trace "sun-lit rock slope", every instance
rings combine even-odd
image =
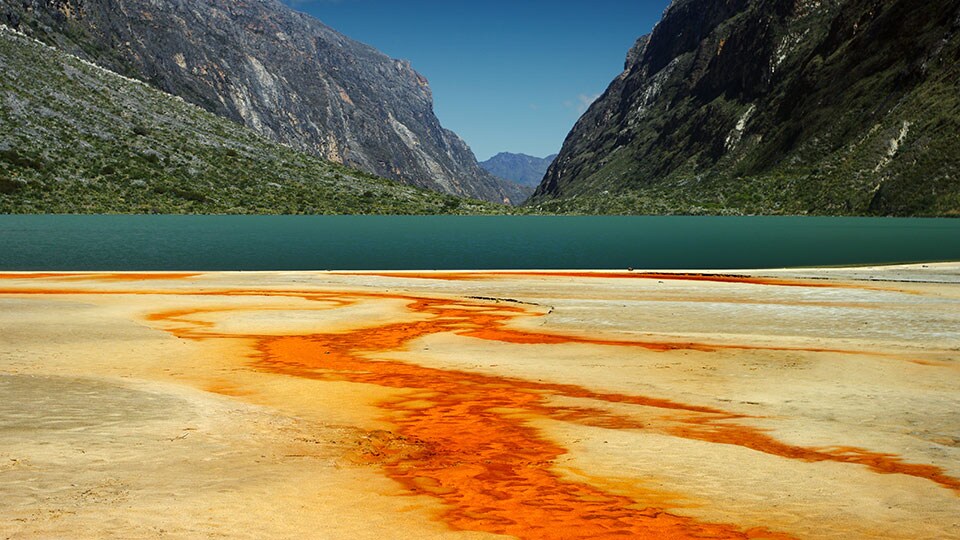
[[[139,82],[125,78],[0,26],[0,175],[0,213],[415,213],[496,212],[505,207],[457,198],[397,183],[344,167],[270,141],[251,130]]]
[[[316,19],[296,11],[275,0],[0,0],[0,22],[114,71],[139,79],[214,113],[243,124],[269,138],[366,172],[446,193],[498,202],[522,202],[518,186],[498,180],[481,169],[469,147],[454,133],[443,128],[434,114],[430,85],[408,62],[392,59],[373,48],[342,35]]]

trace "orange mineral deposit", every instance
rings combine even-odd
[[[443,521],[453,529],[490,532],[528,539],[617,538],[679,539],[684,538],[791,538],[784,533],[726,523],[709,523],[671,512],[669,501],[641,504],[629,497],[561,477],[552,466],[568,450],[533,428],[530,419],[545,418],[621,430],[651,430],[672,436],[725,445],[734,445],[781,457],[809,462],[826,461],[855,464],[881,474],[901,474],[924,478],[960,494],[960,481],[936,466],[906,463],[896,456],[849,447],[807,448],[782,442],[758,428],[745,424],[745,416],[716,408],[653,397],[599,391],[576,385],[536,381],[457,370],[431,368],[391,359],[385,353],[406,351],[413,340],[440,333],[518,344],[591,344],[614,347],[636,347],[659,352],[681,349],[708,351],[735,346],[685,342],[652,342],[600,339],[581,336],[527,331],[509,324],[515,318],[540,316],[535,309],[500,303],[385,294],[373,292],[261,291],[234,290],[208,294],[289,296],[342,305],[379,298],[405,301],[409,310],[423,317],[413,322],[391,323],[344,332],[301,335],[253,335],[219,334],[214,325],[203,320],[203,314],[228,308],[175,309],[151,315],[149,320],[170,323],[167,331],[188,339],[248,338],[257,349],[254,369],[291,376],[369,384],[412,391],[378,403],[394,430],[371,433],[357,458],[381,466],[386,474],[410,492],[429,495],[444,502]],[[661,418],[649,424],[602,407],[615,402],[658,409]],[[557,406],[554,396],[592,399],[596,406]]]

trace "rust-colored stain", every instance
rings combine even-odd
[[[524,332],[505,327],[512,318],[537,315],[517,306],[388,295],[377,296],[408,299],[411,311],[431,315],[431,320],[392,324],[340,333],[281,336],[246,336],[258,342],[259,359],[255,368],[275,373],[322,380],[340,380],[414,391],[409,395],[380,403],[396,432],[374,434],[360,446],[364,459],[382,465],[388,475],[412,492],[435,496],[447,505],[442,519],[455,529],[483,531],[526,538],[786,538],[790,536],[763,529],[743,530],[733,525],[709,523],[670,513],[667,501],[657,507],[642,506],[629,497],[608,493],[590,485],[561,479],[550,467],[566,450],[531,427],[527,419],[540,417],[612,429],[648,430],[688,439],[740,446],[768,454],[810,462],[827,461],[857,464],[881,474],[903,474],[924,478],[960,493],[960,482],[936,466],[905,463],[896,456],[854,448],[807,448],[780,442],[761,430],[736,422],[747,417],[715,408],[651,397],[599,392],[575,385],[539,382],[453,370],[434,369],[382,358],[386,352],[407,350],[412,341],[435,333],[452,333],[470,337],[527,344],[590,343],[667,351],[679,348],[713,349],[696,344],[654,344]],[[184,310],[156,314],[153,319],[177,322],[179,326],[169,330],[184,338],[205,339],[220,337],[211,327],[195,319],[205,310]],[[658,419],[644,421],[603,410],[603,403],[624,403],[659,409]],[[597,407],[551,405],[551,397],[583,398],[596,401]],[[349,303],[350,294],[334,296]]]
[[[361,446],[361,459],[381,465],[389,476],[411,492],[436,496],[448,506],[442,517],[451,528],[512,535],[521,538],[791,538],[762,528],[742,530],[734,525],[707,523],[670,513],[661,508],[643,507],[628,497],[608,493],[587,484],[565,481],[549,468],[567,450],[544,438],[523,420],[524,413],[612,428],[642,429],[641,423],[593,409],[553,407],[547,403],[548,394],[601,398],[687,412],[723,415],[720,411],[653,398],[599,394],[574,386],[539,383],[454,371],[425,368],[401,362],[368,360],[364,354],[404,349],[410,340],[466,323],[494,326],[518,308],[481,311],[457,309],[450,300],[417,300],[413,309],[438,314],[436,321],[393,324],[345,333],[273,337],[255,336],[261,356],[257,368],[275,373],[325,380],[343,380],[418,391],[415,395],[379,403],[396,427],[396,433],[374,432]],[[191,329],[179,326],[174,330],[179,336],[200,339],[214,337],[202,323]],[[180,323],[199,314],[173,310],[158,318]]]
[[[75,276],[78,274],[58,273],[0,273],[0,279],[36,279],[59,278],[65,278]]]
[[[190,278],[201,274],[195,273],[130,273],[119,272],[115,273],[26,273],[22,274],[14,273],[0,273],[0,279],[55,279],[69,281],[105,281],[110,282],[162,280],[174,280]]]
[[[411,311],[429,317],[425,320],[388,324],[345,332],[282,336],[222,334],[202,316],[212,312],[256,309],[251,307],[182,309],[156,313],[148,317],[176,336],[190,339],[249,338],[259,352],[253,368],[269,372],[312,379],[347,381],[407,390],[402,396],[379,403],[395,431],[373,433],[358,445],[360,459],[382,466],[387,475],[411,492],[433,496],[445,503],[442,519],[453,529],[491,532],[532,539],[563,538],[790,538],[784,534],[761,528],[745,529],[734,524],[708,523],[671,512],[671,502],[645,494],[643,504],[628,496],[610,493],[592,485],[562,478],[551,466],[567,449],[543,436],[529,421],[543,418],[619,430],[641,430],[716,444],[733,445],[788,459],[810,462],[828,461],[858,465],[881,474],[902,474],[926,479],[960,494],[960,481],[936,466],[906,463],[897,456],[850,447],[812,448],[783,443],[760,429],[741,423],[748,417],[722,409],[652,397],[597,391],[580,386],[425,367],[390,359],[389,352],[408,352],[414,340],[440,333],[518,344],[543,345],[584,344],[638,348],[665,353],[679,349],[707,351],[751,346],[610,340],[523,330],[509,324],[518,318],[542,316],[537,308],[499,303],[376,293],[272,290],[207,291],[193,295],[288,296],[346,305],[371,298],[403,299]],[[641,419],[610,410],[609,404],[630,404],[655,410]],[[596,406],[556,405],[556,398],[592,399]],[[236,396],[244,395],[241,388],[221,384],[208,389]],[[96,294],[92,291],[60,291],[52,294]],[[13,287],[9,294],[31,294]],[[188,290],[161,294],[191,294]]]

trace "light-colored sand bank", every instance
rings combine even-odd
[[[687,274],[513,272],[491,273],[0,274],[0,538],[189,538],[221,536],[247,538],[960,538],[960,263],[899,267]]]

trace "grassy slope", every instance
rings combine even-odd
[[[937,49],[946,29],[918,15],[901,22],[906,30],[893,37],[863,38],[867,44],[846,38],[824,58],[814,48],[826,39],[834,13],[826,13],[790,27],[771,30],[803,37],[780,70],[794,74],[755,98],[742,99],[724,92],[705,104],[692,97],[685,78],[669,79],[649,115],[629,127],[633,139],[624,145],[619,135],[624,125],[612,125],[577,142],[585,169],[565,185],[562,198],[538,197],[529,203],[539,211],[589,213],[887,215],[904,216],[960,216],[960,70],[957,63],[959,38],[943,41],[938,54],[920,60],[902,51],[906,44],[921,49]],[[758,107],[734,151],[722,150],[723,141],[753,103]],[[718,50],[721,38],[734,34],[743,17],[732,18],[710,36],[703,50]],[[695,54],[689,52],[678,59],[678,74],[694,70]],[[904,92],[902,80],[920,73],[919,60],[923,61],[923,81]],[[783,103],[797,103],[787,118],[776,117]],[[798,93],[798,76],[811,82]],[[891,156],[891,144],[898,139],[898,150]],[[721,157],[713,155],[719,141]],[[764,63],[763,57],[750,62]]]
[[[0,213],[164,213],[291,214],[374,213],[382,214],[505,213],[508,208],[481,202],[464,200],[399,184],[314,158],[263,138],[249,130],[133,80],[129,80],[0,27],[0,170]]]

